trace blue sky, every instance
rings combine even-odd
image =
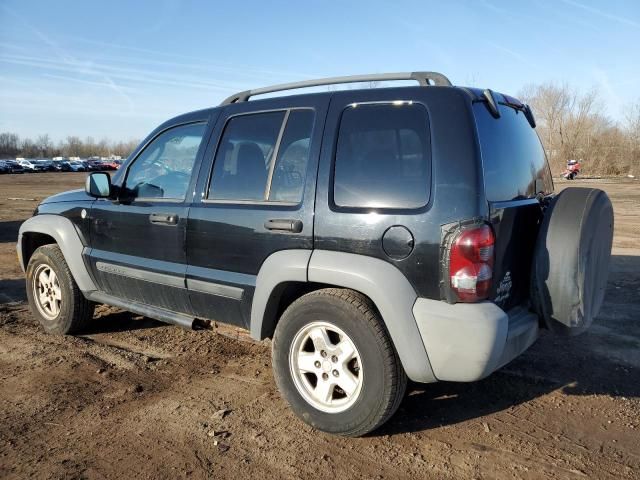
[[[640,97],[640,1],[541,0],[537,1],[466,0],[401,2],[295,1],[268,2],[163,0],[143,1],[0,0],[0,131],[11,131],[27,137],[49,132],[55,141],[71,135],[122,140],[142,137],[167,118],[183,112],[215,105],[230,93],[249,88],[316,77],[392,71],[435,70],[447,74],[454,84],[480,86],[516,95],[525,84],[549,81],[566,82],[582,90],[598,88],[605,105],[605,113],[617,120],[623,119],[625,104]]]

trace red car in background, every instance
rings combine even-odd
[[[109,161],[105,162],[105,166],[110,169],[115,170],[117,170],[120,166],[119,162],[118,164],[115,160],[113,161]]]
[[[117,160],[104,160],[99,162],[100,166],[102,170],[116,170],[120,168],[121,162]]]

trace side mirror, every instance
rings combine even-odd
[[[89,195],[96,198],[106,198],[110,197],[112,188],[111,187],[111,182],[109,174],[105,172],[96,172],[91,174],[86,178],[85,188],[85,192]]]

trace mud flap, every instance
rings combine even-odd
[[[606,287],[612,246],[614,218],[611,202],[603,190],[571,187],[564,190],[553,199],[546,212],[537,239],[532,266],[531,295],[532,304],[544,327],[559,335],[578,335],[588,328],[601,307]]]

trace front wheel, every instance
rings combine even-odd
[[[405,393],[407,378],[381,318],[368,298],[354,291],[343,289],[322,289],[305,295],[294,302],[285,312],[278,323],[274,337],[272,354],[275,380],[280,390],[295,412],[303,421],[320,430],[330,433],[348,436],[361,436],[377,428],[395,413]]]
[[[85,299],[74,280],[70,270],[59,247],[53,244],[39,247],[30,258],[27,268],[27,296],[32,312],[39,322],[48,333],[59,334],[73,334],[82,331],[93,316],[94,304]]]

